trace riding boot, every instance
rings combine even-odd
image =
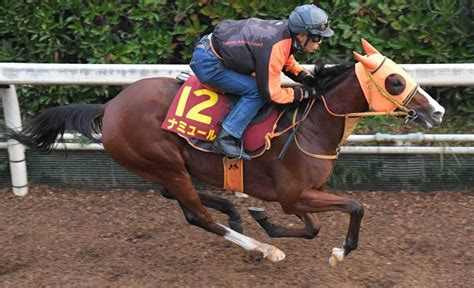
[[[218,137],[214,140],[212,145],[215,151],[233,158],[241,158],[245,160],[251,160],[251,157],[246,153],[245,153],[241,147],[239,139],[235,138],[226,131],[223,128],[218,135]]]

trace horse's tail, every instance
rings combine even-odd
[[[89,139],[97,143],[101,143],[101,139],[97,136],[101,131],[102,123],[102,119],[105,109],[101,104],[72,104],[65,106],[50,108],[43,111],[24,127],[22,131],[16,131],[12,129],[7,129],[5,136],[10,139],[14,139],[28,147],[43,151],[51,151],[59,134],[61,138],[66,130],[73,130],[79,132]]]

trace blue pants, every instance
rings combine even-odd
[[[210,41],[208,36],[204,36],[198,43],[194,51],[190,66],[193,71],[201,83],[209,85],[225,92],[242,96],[225,119],[222,126],[229,134],[236,138],[241,138],[246,128],[258,111],[266,102],[260,95],[257,88],[256,79],[252,76],[243,74],[227,69],[222,62],[212,51],[210,47]]]

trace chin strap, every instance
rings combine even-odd
[[[297,52],[301,52],[304,51],[305,47],[309,44],[310,39],[308,36],[308,38],[304,44],[302,44],[300,40],[297,37],[297,35],[292,33],[291,35],[292,37],[292,49],[291,54],[293,54]]]
[[[305,42],[302,47],[303,50],[308,46],[311,40],[310,36],[309,38],[308,36]]]

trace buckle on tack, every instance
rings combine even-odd
[[[411,109],[410,109],[406,112],[405,123],[406,124],[411,121],[415,120],[418,116],[417,112],[415,110]]]

